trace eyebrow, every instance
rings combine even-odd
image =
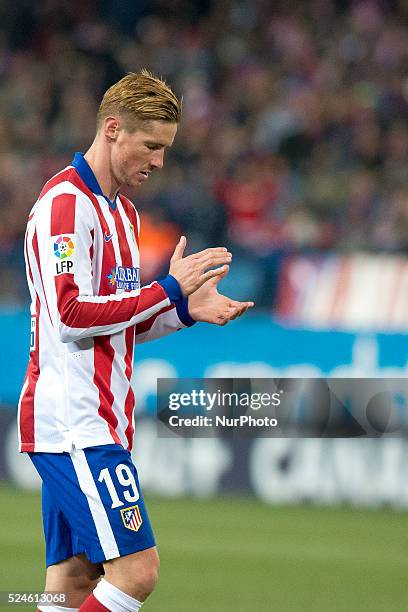
[[[164,148],[166,147],[170,147],[173,145],[171,144],[166,144],[153,140],[145,139],[144,142],[145,144],[149,144]]]

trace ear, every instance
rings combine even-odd
[[[105,117],[103,127],[103,132],[108,141],[113,142],[111,141],[116,141],[120,125],[119,119],[115,117]]]

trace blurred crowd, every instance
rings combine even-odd
[[[0,180],[2,193],[0,235],[0,300],[27,302],[22,254],[22,244],[27,215],[45,180],[70,162],[75,151],[85,151],[94,137],[97,106],[105,89],[127,72],[146,67],[165,78],[183,100],[183,120],[162,172],[154,174],[138,193],[128,192],[142,214],[142,268],[146,280],[165,272],[166,262],[181,231],[187,235],[190,251],[210,245],[229,245],[236,259],[228,281],[236,297],[247,297],[268,308],[273,302],[281,259],[294,252],[337,250],[408,251],[408,3],[389,0],[338,1],[202,0],[120,0],[45,0],[41,2],[19,0],[0,3]]]

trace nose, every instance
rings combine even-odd
[[[151,166],[159,169],[163,168],[164,160],[164,151],[165,150],[161,149],[155,151],[151,158]]]

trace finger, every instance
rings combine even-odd
[[[234,303],[230,305],[230,320],[233,320],[241,316],[246,313],[249,308],[253,306],[253,302],[234,302]]]
[[[208,280],[218,276],[221,275],[228,273],[229,269],[229,265],[224,265],[219,268],[210,270],[202,274],[200,278],[199,283],[197,288],[203,285]]]
[[[231,311],[229,318],[229,320],[233,320],[237,318],[243,314],[244,309],[240,308],[239,309],[235,309]]]
[[[239,317],[246,313],[248,309],[248,307],[245,307],[243,308],[238,312],[237,317]]]
[[[253,307],[254,306],[254,302],[250,301],[244,302],[240,302],[236,300],[229,298],[223,294],[219,293],[220,296],[224,298],[229,300],[229,302],[228,306],[231,307],[242,307],[244,306],[249,309]],[[228,269],[227,271],[219,276],[216,277],[213,281],[214,284],[216,284],[228,273]]]
[[[212,263],[217,261],[220,260],[224,260],[230,262],[232,261],[232,254],[227,251],[225,252],[209,254],[205,256],[198,258],[197,262],[207,267],[210,265],[216,265]]]
[[[241,302],[236,300],[230,299],[228,306],[232,308],[249,308],[253,306],[254,304],[254,302]]]
[[[177,245],[176,246],[170,261],[173,262],[182,259],[186,245],[186,238],[185,236],[181,236],[179,241]]]
[[[216,286],[229,272],[229,267],[228,265],[224,267],[226,268],[223,272],[216,276],[211,279],[210,278],[210,283],[214,286]]]
[[[198,268],[202,272],[209,269],[210,268],[217,267],[224,264],[230,264],[232,259],[230,255],[226,255],[219,257],[214,257],[208,258],[204,261],[196,264]]]
[[[192,260],[205,260],[203,259],[209,258],[213,256],[222,256],[229,252],[228,251],[225,247],[215,247],[213,248],[209,248],[199,252],[189,255],[188,258]],[[228,254],[231,255],[231,253]]]
[[[254,306],[254,302],[240,302],[233,300],[231,300],[230,305],[230,307],[243,308],[248,309],[253,307]]]
[[[245,305],[239,309],[237,314],[235,318],[239,317],[245,314],[249,308],[249,306]]]

